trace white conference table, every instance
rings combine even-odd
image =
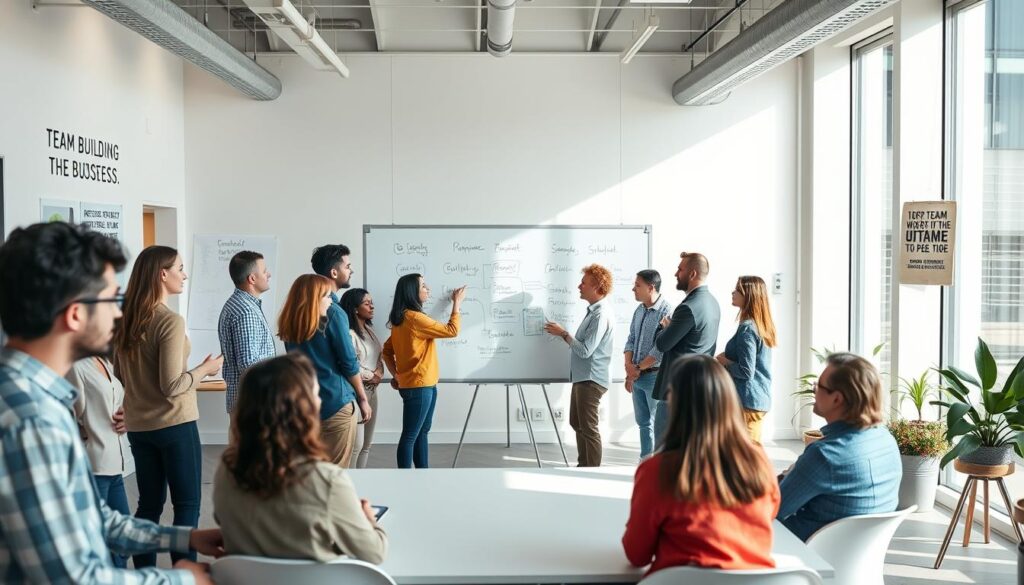
[[[389,535],[389,553],[382,567],[398,584],[446,584],[636,583],[646,570],[629,566],[621,547],[621,537],[628,517],[634,469],[629,467],[602,468],[506,469],[349,470],[360,497],[390,508],[380,523]],[[773,554],[779,567],[811,567],[828,581],[833,575],[832,567],[776,521]]]

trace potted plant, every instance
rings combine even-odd
[[[814,387],[819,377],[819,373],[808,373],[797,378],[798,385],[796,390],[791,393],[798,401],[799,405],[793,417],[794,421],[806,407],[814,405]],[[820,349],[811,346],[810,350],[819,364],[825,364],[830,354],[836,353],[836,348],[827,346]],[[821,439],[823,435],[819,429],[812,428],[803,430],[802,436],[805,446],[817,440]],[[886,344],[882,343],[872,349],[872,356],[877,356]]]
[[[798,385],[796,390],[790,394],[797,399],[799,405],[793,417],[794,421],[806,407],[813,405],[814,399],[814,387],[820,374],[814,373],[808,373],[797,378]],[[827,347],[820,349],[811,347],[810,351],[819,364],[824,364],[830,354],[835,353],[835,349]],[[823,436],[819,429],[813,428],[803,430],[802,436],[805,446],[819,439]]]
[[[899,404],[909,399],[917,411],[917,420],[896,419],[890,422],[888,427],[898,446],[901,456],[903,471],[899,493],[899,509],[904,509],[912,505],[918,506],[918,511],[929,511],[933,508],[938,479],[940,457],[948,450],[949,444],[946,438],[946,427],[941,421],[923,421],[923,409],[929,398],[937,394],[939,389],[928,380],[929,371],[925,370],[918,378],[900,379]]]
[[[946,438],[950,443],[959,438],[954,447],[943,456],[940,463],[941,468],[955,459],[976,465],[1005,465],[1012,461],[1013,452],[1024,457],[1024,373],[1024,356],[1020,359],[998,391],[994,388],[998,377],[997,365],[986,343],[979,337],[975,355],[976,377],[956,367],[951,367],[938,370],[947,385],[944,389],[949,401],[933,401],[932,403],[948,408],[946,420]],[[971,386],[977,389],[980,402],[971,401]]]

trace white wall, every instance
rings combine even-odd
[[[182,61],[92,9],[77,7],[31,9],[31,2],[0,2],[0,132],[0,156],[5,157],[5,234],[15,227],[39,221],[39,198],[83,200],[124,205],[125,243],[134,254],[142,248],[142,204],[153,203],[180,208],[184,202],[183,111]],[[47,147],[47,127],[118,143],[118,185],[50,175],[49,156],[57,152]],[[75,160],[89,160],[89,156],[64,153]],[[178,235],[184,234],[183,216],[179,215]]]
[[[280,77],[285,87],[280,99],[267,103],[250,101],[199,69],[185,66],[185,140],[188,225],[195,232],[277,234],[281,259],[273,282],[282,298],[294,277],[308,271],[310,250],[323,243],[347,243],[353,250],[357,285],[362,282],[362,224],[543,224],[653,224],[654,264],[670,282],[665,288],[673,304],[682,298],[670,288],[680,250],[697,250],[709,255],[712,269],[710,287],[724,306],[720,347],[734,331],[729,295],[739,274],[784,274],[784,293],[773,298],[781,342],[774,359],[775,405],[767,428],[788,436],[793,408],[789,396],[796,373],[796,67],[790,63],[738,90],[719,107],[681,108],[670,99],[670,84],[688,69],[688,59],[640,58],[623,67],[615,56],[514,56],[499,60],[486,55],[362,55],[348,57],[351,79],[315,72],[300,60],[286,57],[263,58],[260,63]],[[458,440],[472,388],[452,383],[441,388],[432,434],[437,442]],[[489,388],[478,401],[470,427],[472,441],[504,440],[504,406],[499,388]],[[605,440],[636,441],[631,401],[621,387],[615,387],[606,398]],[[221,394],[201,396],[201,429],[206,441],[223,440],[226,423]],[[394,441],[400,429],[400,399],[383,387],[377,431],[381,441]],[[552,401],[567,408],[568,387],[555,386]],[[538,390],[528,389],[531,405],[542,405]],[[525,437],[521,423],[513,423],[519,440]]]

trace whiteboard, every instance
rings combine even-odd
[[[650,226],[364,226],[363,252],[366,288],[372,295],[376,309],[375,329],[387,337],[386,326],[398,277],[410,273],[421,273],[432,292],[424,310],[435,319],[446,323],[451,309],[450,292],[465,284],[468,291],[461,310],[462,326],[458,338],[437,341],[442,381],[477,383],[567,382],[569,378],[569,348],[562,340],[542,332],[545,319],[557,322],[574,334],[588,307],[577,292],[583,266],[596,262],[611,270],[615,282],[609,299],[615,326],[615,348],[612,358],[612,375],[616,380],[624,377],[622,353],[632,315],[637,304],[631,290],[637,272],[650,266]]]
[[[272,277],[276,271],[277,253],[277,240],[276,236],[225,234],[196,234],[193,239],[192,268],[188,273],[189,302],[187,320],[192,349],[188,364],[194,368],[207,354],[220,355],[220,346],[217,331],[219,316],[224,304],[235,289],[228,270],[230,260],[238,251],[249,250],[261,253],[272,276],[270,289],[261,295],[263,312],[272,326],[276,321],[276,289],[278,285]]]

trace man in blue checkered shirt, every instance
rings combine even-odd
[[[263,255],[252,251],[242,251],[235,254],[229,262],[229,274],[236,287],[222,309],[218,323],[218,335],[224,360],[223,375],[226,386],[226,411],[232,414],[237,396],[238,384],[242,374],[247,368],[260,361],[271,358],[276,354],[272,332],[263,312],[260,295],[269,290],[271,274],[266,265]]]
[[[113,566],[110,551],[125,555],[170,550],[220,556],[224,551],[220,530],[194,530],[190,527],[168,527],[122,515],[110,509],[97,494],[90,464],[71,412],[78,391],[63,378],[74,361],[108,352],[115,318],[120,317],[121,296],[114,274],[126,265],[124,252],[116,241],[82,227],[58,222],[15,229],[0,250],[0,320],[9,339],[0,353],[0,582],[10,585],[25,583],[94,584],[212,584],[206,565],[182,560],[171,570],[151,568],[132,571]]]

